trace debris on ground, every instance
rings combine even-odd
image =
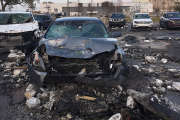
[[[30,108],[35,108],[39,106],[40,104],[40,100],[38,98],[32,97],[26,101],[26,105]]]
[[[130,96],[128,96],[126,105],[127,105],[128,108],[134,109],[135,107],[135,103],[134,99]]]
[[[160,60],[162,61],[161,62],[165,64],[168,63],[168,60],[164,58]]]
[[[70,119],[79,120],[90,120],[94,119],[103,120],[166,120],[179,120],[180,112],[180,85],[179,81],[180,75],[179,59],[174,59],[179,52],[175,54],[168,51],[169,46],[165,49],[158,49],[161,42],[152,39],[150,35],[148,37],[144,36],[140,38],[135,36],[126,38],[122,41],[122,45],[127,54],[127,60],[129,67],[129,72],[127,81],[122,86],[118,85],[114,87],[96,87],[86,84],[66,83],[58,84],[46,84],[40,87],[35,86],[29,82],[29,76],[27,73],[27,65],[23,56],[22,52],[18,52],[18,50],[10,51],[9,57],[7,61],[3,60],[0,60],[0,100],[2,104],[0,108],[6,109],[6,114],[1,116],[4,119],[9,119],[14,118],[32,120],[36,119],[40,120],[44,120],[48,119],[53,120],[72,120]],[[169,45],[173,48],[177,48],[178,46],[170,43],[164,39],[161,40],[164,45]],[[8,113],[9,116],[6,117],[7,113]],[[0,111],[0,117],[2,112]],[[168,44],[163,43],[168,42]]]
[[[146,56],[145,59],[146,62],[151,63],[155,63],[156,62],[156,58],[152,56]]]
[[[119,113],[114,114],[112,117],[111,117],[107,120],[122,120],[121,114]]]
[[[172,84],[172,88],[175,90],[180,91],[180,82],[173,82]]]
[[[27,88],[26,89],[25,96],[27,100],[35,96],[36,94],[37,93],[33,84],[29,84]]]

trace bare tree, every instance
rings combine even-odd
[[[180,12],[180,2],[176,2],[175,5],[174,10],[175,8],[175,10]]]
[[[114,4],[111,2],[106,1],[102,3],[102,7],[104,12],[108,14],[114,12]]]
[[[33,8],[34,4],[34,1],[36,0],[0,0],[1,4],[0,2],[1,6],[1,10],[4,11],[5,11],[6,7],[10,5],[15,5],[24,3],[28,4],[30,8]]]

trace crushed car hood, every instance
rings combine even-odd
[[[4,25],[0,25],[0,33],[20,33],[24,32],[33,31],[39,28],[38,25],[38,23],[37,22],[33,22],[31,23],[17,24],[12,24]]]
[[[116,49],[116,44],[117,40],[113,38],[67,38],[63,39],[51,40],[47,40],[45,39],[41,40],[39,45],[45,44],[46,48],[46,51],[48,55],[53,56],[57,56],[67,58],[82,58],[86,59],[91,58],[95,55],[106,52],[108,52],[112,51]]]

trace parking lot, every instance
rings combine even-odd
[[[0,64],[0,115],[2,120],[75,120],[98,119],[107,120],[114,114],[121,113],[122,117],[122,120],[160,120],[164,119],[173,120],[179,120],[180,112],[180,80],[179,82],[180,74],[180,58],[179,54],[180,50],[180,29],[172,30],[160,29],[150,30],[144,29],[132,30],[129,24],[125,28],[114,28],[112,31],[122,32],[122,36],[118,38],[117,37],[119,45],[126,52],[126,60],[129,67],[129,72],[126,81],[122,84],[113,88],[97,87],[72,83],[47,84],[40,88],[33,88],[29,82],[29,77],[26,60],[25,56],[23,52],[12,48],[10,51],[1,53]],[[31,110],[27,104],[26,99],[31,96],[32,92],[36,94],[34,103],[39,102],[39,104]],[[134,100],[127,100],[131,98]]]

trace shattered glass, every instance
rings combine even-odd
[[[48,39],[54,39],[68,37],[76,37],[99,38],[108,38],[108,34],[103,24],[99,22],[95,21],[65,21],[63,22],[57,22],[52,25],[47,33],[45,38]]]

